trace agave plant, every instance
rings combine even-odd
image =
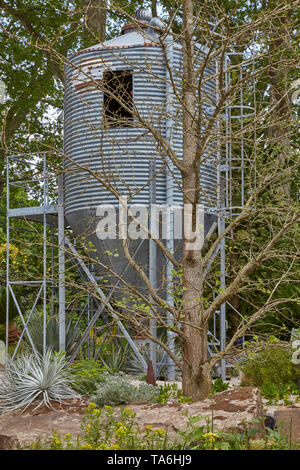
[[[29,322],[28,328],[30,335],[37,351],[41,354],[43,353],[44,329],[44,321],[42,316],[36,316]],[[46,342],[47,348],[57,352],[59,351],[59,323],[56,316],[52,316],[47,320],[46,325]],[[69,322],[66,326],[65,347],[66,353],[69,355],[79,340],[81,336],[81,332],[79,327]]]
[[[39,406],[44,405],[51,408],[51,400],[61,402],[66,399],[81,397],[72,388],[73,381],[65,356],[61,354],[55,354],[49,349],[43,357],[29,352],[25,352],[20,355],[14,360],[8,358],[6,364],[6,376],[4,380],[0,382],[0,410],[5,411],[14,410],[25,406],[25,410],[32,402],[38,401],[37,406],[33,409],[37,409]]]
[[[125,366],[127,360],[128,354],[128,346],[123,347],[116,343],[117,342],[112,341],[108,350],[105,354],[100,355],[100,360],[102,365],[109,373],[113,374],[123,370]]]

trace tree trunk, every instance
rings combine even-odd
[[[184,329],[185,337],[189,339],[184,341],[184,345],[183,358],[184,362],[183,366],[182,381],[183,394],[186,396],[192,397],[193,401],[198,401],[207,398],[211,391],[211,384],[210,369],[207,360],[207,338],[208,330],[207,326],[203,326],[200,331],[192,325],[191,326],[185,325]],[[189,323],[194,323],[193,320],[198,321],[199,313],[196,307],[185,311],[185,321]]]
[[[207,363],[207,327],[204,323],[202,314],[203,308],[201,300],[203,296],[203,271],[201,251],[198,246],[192,247],[186,237],[186,226],[185,229],[182,266],[183,272],[183,285],[184,289],[183,296],[184,318],[183,327],[184,337],[183,358],[184,362],[182,383],[184,396],[191,396],[194,401],[206,398],[210,391],[210,376]],[[193,4],[192,0],[185,0],[183,4],[183,28],[184,34],[183,49],[183,156],[184,170],[182,174],[183,191],[184,213],[191,207],[191,228],[194,233],[196,229],[200,187],[200,170],[197,158],[197,147],[198,127],[196,119],[196,100],[195,87],[193,25]]]
[[[151,5],[152,17],[157,17],[157,0],[151,0]]]
[[[86,24],[88,32],[94,36],[98,37],[100,42],[104,42],[106,33],[106,0],[83,0],[83,4],[86,12]]]

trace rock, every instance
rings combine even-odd
[[[3,434],[0,434],[0,450],[16,450],[21,448],[20,442],[16,438],[12,436],[8,436]]]
[[[135,420],[143,432],[147,425],[152,425],[153,429],[162,428],[168,432],[169,440],[179,439],[177,431],[186,429],[188,422],[187,415],[201,417],[196,426],[204,425],[206,430],[207,420],[213,420],[213,427],[214,431],[220,430],[225,431],[242,432],[246,429],[255,428],[259,431],[255,437],[261,437],[264,430],[264,421],[262,401],[258,388],[249,387],[241,388],[232,389],[216,394],[215,398],[193,403],[180,403],[141,405],[128,405],[136,414]],[[12,445],[28,445],[40,438],[51,437],[53,429],[59,430],[62,437],[68,432],[75,438],[80,432],[84,410],[88,402],[87,398],[84,402],[69,400],[69,406],[57,406],[55,411],[44,407],[34,411],[32,407],[21,414],[20,410],[0,415],[0,433],[9,439],[15,439],[18,441],[5,441],[5,446]],[[120,407],[115,407],[114,412],[116,419],[120,412]],[[260,420],[254,423],[252,419]]]
[[[53,409],[43,406],[35,410],[36,404],[29,407],[26,410],[22,409],[9,412],[0,415],[0,450],[17,449],[27,447],[39,439],[45,440],[51,436],[54,429],[60,430],[62,437],[69,432],[75,439],[78,433],[80,435],[83,415],[88,404],[89,399],[68,399],[65,405],[52,402]]]
[[[257,433],[254,437],[260,438],[265,432],[263,406],[260,392],[257,388],[251,387],[239,387],[241,388],[226,390],[215,395],[214,399],[207,399],[201,402],[189,403],[158,404],[148,405],[135,405],[129,406],[136,414],[136,419],[141,428],[145,428],[146,425],[152,424],[153,428],[164,428],[168,433],[171,438],[177,437],[177,431],[186,429],[188,422],[188,418],[186,414],[190,416],[200,416],[201,418],[196,425],[206,425],[207,420],[213,421],[213,429],[216,431],[220,430],[225,431],[242,432],[246,429],[254,428],[257,429]]]
[[[293,442],[300,441],[300,405],[292,405],[288,406],[275,410],[274,415],[277,430],[280,430],[282,434],[286,436],[290,440]]]

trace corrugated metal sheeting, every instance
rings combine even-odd
[[[101,179],[108,180],[118,193],[132,197],[131,203],[147,205],[149,200],[149,161],[156,157],[156,171],[161,170],[157,176],[156,195],[158,204],[166,204],[166,169],[161,151],[148,129],[133,124],[129,127],[105,127],[103,121],[103,94],[100,88],[104,70],[131,70],[133,78],[133,96],[134,104],[142,117],[164,135],[166,131],[166,68],[163,51],[159,45],[140,32],[134,31],[107,42],[102,46],[95,46],[79,52],[70,58],[66,69],[64,147],[64,151],[73,162],[67,160],[65,166],[65,205],[66,215],[77,210],[91,209],[101,204],[118,204],[116,197],[101,183]],[[216,206],[216,160],[212,155],[201,168],[201,180],[203,191],[201,202],[207,207]],[[174,100],[173,148],[179,158],[182,158],[182,133],[180,113],[180,104]],[[176,84],[180,90],[182,75],[182,54],[179,46],[175,44],[173,72]],[[211,67],[206,69],[206,77],[213,76],[205,85],[205,92],[215,98],[215,69]],[[174,204],[182,204],[182,194],[180,188],[180,172],[175,168],[174,193]],[[97,172],[100,182],[95,176]]]

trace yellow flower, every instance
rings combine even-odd
[[[111,447],[107,446],[106,449],[107,450],[121,450],[121,447],[119,445],[115,444],[113,445],[109,446]]]
[[[89,402],[88,404],[88,408],[91,409],[95,409],[96,408],[96,404],[92,402]]]
[[[92,445],[88,443],[83,445],[80,447],[80,450],[92,450]]]
[[[97,450],[109,450],[109,447],[104,444],[99,444],[97,448]]]
[[[124,425],[123,427],[119,427],[116,431],[115,434],[117,437],[121,437],[125,436],[127,432],[127,429]]]
[[[153,426],[151,425],[146,425],[145,428],[147,430],[152,431]]]
[[[131,414],[129,413],[133,413],[133,410],[130,408],[125,408],[124,412],[125,410],[125,412]]]
[[[211,442],[214,442],[217,436],[217,434],[210,432],[206,433],[205,434],[204,432],[203,437]]]

